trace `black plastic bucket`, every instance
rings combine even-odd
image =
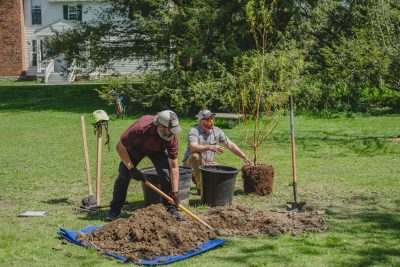
[[[211,206],[219,206],[228,205],[232,203],[232,201],[237,173],[240,171],[235,168],[224,166],[207,166],[203,165],[200,168],[202,175],[202,203]]]
[[[180,175],[179,186],[179,196],[181,204],[185,206],[189,204],[190,189],[190,185],[192,173],[192,169],[188,167],[181,167],[180,165],[179,170]],[[142,187],[144,196],[144,200],[147,206],[153,204],[157,204],[162,202],[162,197],[156,192],[147,186],[142,182]],[[144,168],[140,170],[146,177],[147,180],[155,186],[161,189],[159,178],[156,171],[154,167],[147,167],[149,168]]]

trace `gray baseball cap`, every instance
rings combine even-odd
[[[212,116],[215,116],[216,114],[217,113],[212,113],[210,110],[204,109],[200,111],[195,117],[199,119],[207,119]]]
[[[172,133],[176,134],[182,132],[182,129],[180,125],[179,126],[179,121],[177,116],[176,113],[170,110],[166,110],[159,112],[155,117],[154,121],[155,121],[164,126],[169,128]]]

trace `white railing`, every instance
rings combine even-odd
[[[68,83],[70,83],[75,80],[75,72],[77,68],[76,60],[74,59],[70,67],[69,66],[69,71],[67,79],[68,81]]]
[[[42,75],[49,64],[51,62],[48,60],[44,60],[42,61],[38,61],[38,65],[37,68],[39,74],[40,72]]]
[[[44,72],[44,81],[47,85],[49,78],[50,75],[53,71],[54,73],[54,59],[51,59]]]

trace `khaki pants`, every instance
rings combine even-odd
[[[204,161],[202,158],[201,154],[197,153],[192,153],[183,163],[184,167],[188,167],[192,168],[192,174],[194,178],[196,185],[197,190],[200,191],[201,191],[201,172],[199,168],[202,165],[204,165]]]
[[[202,158],[202,154],[200,153],[193,153],[188,157],[186,161],[183,162],[184,167],[188,167],[192,168],[192,174],[194,178],[198,192],[199,193],[201,193],[202,183],[201,174],[201,170],[198,168],[203,165],[219,165],[215,161],[211,162],[207,162]]]

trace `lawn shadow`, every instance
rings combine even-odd
[[[390,152],[389,147],[390,140],[388,136],[363,136],[331,132],[322,130],[314,130],[310,131],[303,131],[302,135],[296,137],[296,145],[307,151],[314,152],[318,152],[321,147],[326,145],[338,147],[345,147],[356,154],[363,155],[371,155]],[[288,145],[290,141],[285,134],[276,134],[274,137],[274,142],[284,145]],[[311,154],[310,157],[320,157],[319,153],[315,153],[315,155]]]
[[[203,205],[200,198],[196,198],[198,199],[189,199],[189,206],[191,206],[195,207]]]
[[[129,214],[135,211],[135,210],[140,209],[146,207],[146,203],[142,200],[141,201],[129,202],[124,205],[120,215],[119,218],[127,218],[131,215]],[[84,220],[103,220],[103,219],[108,212],[109,208],[105,207],[97,211],[79,211],[83,214],[85,214],[85,217],[82,217],[79,219]]]
[[[57,199],[51,199],[46,201],[42,201],[42,203],[44,203],[54,205],[72,205],[75,203],[71,201],[67,198],[59,198]]]
[[[251,245],[246,247],[241,248],[235,255],[231,256],[216,256],[216,260],[217,259],[224,263],[228,262],[232,262],[234,264],[244,266],[257,267],[261,265],[258,261],[254,262],[253,258],[254,259],[260,258],[261,254],[264,259],[273,259],[272,261],[275,263],[280,262],[278,263],[287,264],[292,261],[290,257],[279,255],[279,257],[276,257],[276,250],[277,248],[275,244],[264,244],[256,246]]]
[[[348,266],[361,266],[390,265],[390,260],[395,256],[400,256],[400,249],[397,245],[400,238],[400,220],[399,209],[391,210],[380,210],[369,206],[359,211],[355,212],[350,209],[333,212],[328,209],[328,215],[343,222],[343,227],[341,230],[356,240],[362,240],[361,244],[354,245],[350,248],[348,244],[342,244],[339,242],[335,242],[336,247],[341,247],[341,250],[346,251],[346,247],[350,250],[352,254],[360,256],[344,263],[342,261],[339,265]],[[400,200],[395,201],[400,203]]]
[[[95,89],[99,89],[103,84],[69,84],[67,85],[32,85],[10,86],[0,86],[0,111],[42,111],[46,110],[63,111],[81,113],[87,113],[97,109],[103,109],[111,113],[113,112],[112,108],[107,106],[99,97]]]
[[[236,190],[235,188],[233,195],[236,196],[245,195],[243,189],[239,188],[237,188]]]

